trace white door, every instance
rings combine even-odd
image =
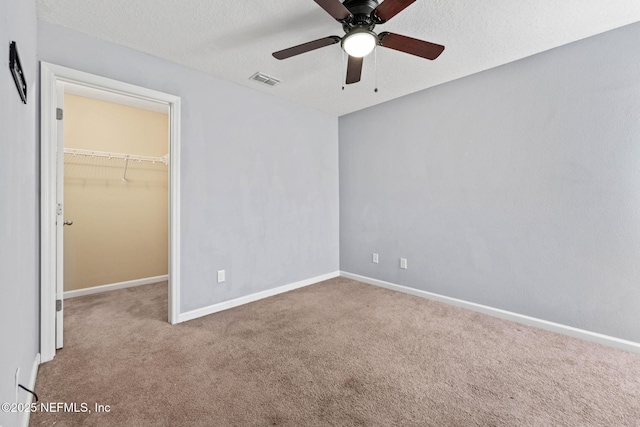
[[[63,122],[62,118],[64,109],[64,83],[58,81],[56,89],[57,97],[57,109],[56,113],[57,119],[56,158],[56,201],[57,205],[56,222],[56,330],[56,350],[63,347],[63,300],[64,284],[63,286],[64,273],[63,269],[64,263],[64,227],[65,223],[70,224],[71,222],[64,219],[64,148],[63,127]]]

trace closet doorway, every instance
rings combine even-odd
[[[169,289],[168,321],[178,323],[179,304],[179,98],[174,96],[47,63],[41,63],[41,356],[43,361],[53,360],[56,350],[63,345],[63,321],[64,299],[94,293],[167,280]]]
[[[63,192],[64,214],[63,299],[140,285],[168,281],[168,158],[169,138],[168,105],[111,93],[71,83],[62,83],[64,90],[64,185]]]

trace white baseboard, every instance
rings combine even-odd
[[[64,292],[63,297],[65,299],[109,291],[126,288],[144,285],[154,283],[166,281],[168,280],[168,275],[162,275],[153,277],[138,279],[110,284],[75,290]]]
[[[37,353],[34,360],[29,381],[28,388],[33,391],[35,390],[36,379],[40,363],[41,357],[40,353]],[[21,426],[24,427],[28,427],[30,418],[30,411],[26,411],[23,415]],[[24,392],[27,396],[24,402],[29,405],[33,402],[33,395],[25,391]]]
[[[340,272],[337,271],[323,275],[318,276],[282,286],[226,301],[198,309],[179,314],[179,321],[183,322],[232,308],[262,299],[282,293],[331,279],[340,276]]]
[[[636,353],[640,353],[640,343],[626,340],[544,320],[508,311],[445,296],[384,281],[342,271],[339,273],[343,277],[365,283],[441,302],[504,319],[566,335],[616,348],[618,348]]]

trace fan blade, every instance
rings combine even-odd
[[[362,57],[355,57],[349,56],[348,61],[347,73],[346,78],[346,84],[350,84],[359,82],[361,78],[363,59]]]
[[[405,36],[388,32],[379,33],[379,44],[384,47],[400,51],[427,59],[432,60],[436,59],[444,50],[444,46]]]
[[[285,59],[307,52],[324,47],[340,42],[340,37],[336,36],[328,36],[330,37],[323,38],[295,46],[290,48],[275,52],[272,54],[275,58],[280,60]]]
[[[345,21],[349,20],[352,16],[351,12],[338,0],[313,0],[321,7],[335,19],[339,21]]]
[[[375,10],[375,14],[381,21],[386,22],[409,6],[417,0],[384,0]]]

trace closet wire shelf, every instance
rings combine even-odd
[[[168,154],[160,157],[139,155],[107,152],[93,150],[89,150],[70,148],[64,148],[64,154],[70,154],[74,156],[82,156],[94,158],[102,158],[122,160],[126,162],[122,179],[125,182],[129,163],[129,161],[139,162],[137,163],[146,162],[157,164],[163,164],[168,165]]]

